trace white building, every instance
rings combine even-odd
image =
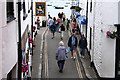
[[[120,59],[119,55],[120,51],[119,52],[120,46],[120,40],[118,39],[114,39],[108,38],[106,32],[109,31],[115,31],[119,32],[120,31],[119,27],[120,21],[119,12],[120,14],[120,0],[109,1],[107,0],[85,0],[88,1],[88,15],[85,16],[88,16],[87,34],[87,38],[88,46],[87,45],[88,50],[90,53],[91,59],[91,63],[94,63],[94,65],[97,71],[98,75],[102,78],[116,78],[120,77]],[[115,25],[116,23],[118,27],[115,27]],[[86,8],[85,6],[85,11],[87,11]],[[87,5],[87,2],[84,4]]]
[[[1,1],[0,2],[0,11],[1,9],[0,14],[0,79],[5,78],[9,79],[13,78],[17,78],[18,76],[18,41],[19,43],[18,36],[19,36],[18,31],[18,2],[17,4],[16,0],[3,0]],[[30,47],[29,38],[28,34],[30,33],[30,37],[32,33],[31,27],[32,27],[31,21],[32,23],[31,18],[32,17],[31,12],[32,11],[31,8],[32,8],[31,5],[31,0],[22,0],[24,1],[20,3],[23,4],[23,8],[22,8],[20,13],[21,19],[21,40],[22,44],[21,44],[23,54],[22,52],[22,61],[29,64],[29,70],[28,74],[24,74],[28,76],[26,77],[30,77],[31,75],[30,71],[31,69],[30,70],[31,62],[31,48],[33,47]],[[21,76],[25,77],[24,75]]]
[[[20,24],[21,22],[21,40],[22,54],[22,63],[27,63],[29,67],[29,70],[27,72],[29,73],[23,72],[22,78],[32,77],[31,76],[31,70],[32,62],[31,64],[32,60],[31,61],[32,53],[32,43],[29,42],[29,37],[33,38],[32,37],[32,29],[33,31],[32,26],[33,26],[32,23],[32,5],[31,0],[23,0],[22,2],[21,0],[21,5],[23,5],[23,7],[20,12],[20,18],[21,16],[20,20],[21,18]]]
[[[18,54],[17,49],[17,19],[15,19],[17,15],[15,14],[17,14],[16,11],[16,0],[14,0],[10,3],[7,3],[7,0],[3,0],[1,1],[0,2],[0,79],[4,78],[8,78],[8,79],[12,78],[16,78],[17,76],[17,59],[18,55],[16,54]]]

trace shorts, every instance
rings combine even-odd
[[[76,50],[76,46],[71,46],[70,49],[70,51]]]

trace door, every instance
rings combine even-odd
[[[116,40],[116,78],[120,78],[120,38],[119,38],[117,39]],[[120,34],[120,30],[120,26],[117,27],[117,32],[119,32],[118,34]]]

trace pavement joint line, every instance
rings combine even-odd
[[[45,41],[43,41],[45,33],[48,29],[48,27],[46,27],[46,28],[42,35],[41,42],[41,50],[39,51],[43,52],[43,42]],[[42,67],[41,65],[38,66],[41,66],[41,70],[40,68],[41,71],[39,71],[40,73],[39,74],[42,74]],[[41,58],[42,58],[42,57],[41,56]],[[41,75],[41,76],[42,76],[43,75]]]
[[[76,64],[79,77],[79,78],[83,78],[80,67],[77,57],[76,58]]]
[[[43,44],[44,40],[43,40],[45,32],[49,29],[48,28],[47,26],[46,28],[42,35],[41,42],[41,52],[43,48]]]
[[[38,76],[42,75],[41,74],[42,67],[40,63],[39,67],[39,71]]]
[[[46,63],[45,66],[46,64],[46,73],[47,79],[49,77],[48,64],[48,55],[46,49],[47,51],[47,41],[46,37],[48,33],[48,30],[45,35],[45,51],[46,61],[45,59]]]

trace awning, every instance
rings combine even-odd
[[[82,10],[82,8],[77,6],[71,6],[70,9],[75,9],[76,7],[81,10]]]
[[[71,6],[70,9],[75,9],[76,6]]]

